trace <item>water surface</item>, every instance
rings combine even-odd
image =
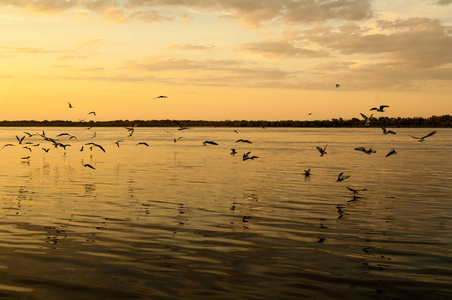
[[[132,136],[123,128],[53,128],[0,128],[0,146],[11,144],[0,151],[0,255],[0,296],[39,299],[103,299],[107,298],[188,299],[294,299],[306,298],[399,299],[410,297],[421,299],[448,299],[452,292],[452,198],[451,129],[437,129],[437,133],[420,143],[406,135],[424,136],[432,129],[394,129],[398,135],[383,135],[380,128],[234,128],[199,128],[192,128],[181,132],[173,128],[137,128]],[[41,133],[43,129],[46,136],[54,138],[64,132],[77,136],[77,140],[62,136],[57,138],[59,142],[70,145],[65,149],[55,147],[38,135],[26,137],[20,145],[15,136],[24,137],[24,132]],[[360,146],[376,149],[376,153],[370,155],[353,150]],[[242,154],[249,151],[259,158],[243,161]],[[322,157],[315,147],[326,145],[327,154]],[[340,172],[351,177],[341,182],[335,182]],[[355,195],[346,188],[368,189]],[[90,151],[90,141],[102,145],[106,152],[95,146]],[[253,144],[235,143],[239,138],[251,140]],[[216,141],[219,145],[201,145],[204,140]],[[397,155],[384,157],[391,149],[396,149]],[[312,175],[306,179],[303,171],[309,168]],[[236,148],[238,155],[230,156],[231,148]],[[149,146],[135,145],[145,141]],[[120,148],[114,144],[121,139]],[[94,170],[83,165],[92,164]]]

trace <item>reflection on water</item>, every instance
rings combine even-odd
[[[403,298],[446,299],[452,293],[451,162],[452,131],[444,128],[421,144],[406,135],[424,136],[428,129],[398,129],[396,135],[383,135],[379,128],[351,129],[306,129],[240,128],[238,135],[232,128],[195,128],[180,132],[172,128],[137,128],[130,138],[125,128],[96,128],[96,136],[83,128],[44,128],[46,136],[54,138],[63,131],[78,136],[76,140],[61,136],[58,141],[72,146],[57,148],[40,136],[26,137],[21,145],[14,137],[24,131],[41,132],[40,128],[0,128],[0,145],[15,144],[1,149],[0,222],[0,296],[21,298],[148,298],[238,299],[351,298],[358,299]],[[353,150],[355,146],[376,149],[371,155]],[[242,161],[242,154],[249,151],[260,158]],[[328,153],[321,157],[315,147],[327,145]],[[351,177],[341,182],[336,181],[340,172]],[[89,141],[102,145],[106,152],[97,147],[89,148]],[[213,140],[220,145],[201,145],[204,140]],[[234,142],[239,138],[251,140],[252,144]],[[399,154],[385,157],[394,148]],[[238,151],[236,156],[229,155],[232,147]],[[306,169],[311,169],[311,176],[305,177]],[[149,147],[135,145],[145,141]],[[174,143],[175,136],[183,138]],[[123,140],[118,148],[116,140]]]

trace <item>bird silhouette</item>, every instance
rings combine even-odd
[[[217,145],[219,144],[213,141],[207,141],[207,140],[203,142],[203,145],[206,146],[208,144],[213,145]]]
[[[391,130],[388,130],[384,127],[381,127],[383,131],[383,134],[394,134],[394,135],[397,133]]]
[[[149,145],[145,142],[140,142],[136,144],[136,146],[141,145],[143,145],[149,147]]]
[[[339,88],[340,86],[340,84],[336,84],[336,88]]]
[[[238,152],[236,150],[232,148],[231,151],[230,155],[235,156],[235,154]]]
[[[90,114],[94,114],[92,115],[96,116],[96,112],[92,111],[88,113],[88,115]]]
[[[408,135],[413,138],[418,139],[418,142],[423,142],[425,138],[429,137],[435,134],[436,132],[436,130],[435,130],[424,136],[419,138],[420,137],[416,137],[409,134]]]
[[[70,104],[72,103],[68,102],[68,107],[71,108],[75,108]]]
[[[373,114],[370,115],[370,117],[368,117],[362,113],[360,113],[363,118],[365,121],[365,125],[368,126],[370,125],[372,120]]]
[[[305,177],[309,177],[311,175],[311,171],[309,168],[308,170],[304,170],[304,173]]]
[[[82,166],[90,168],[94,170],[96,170],[95,167],[91,166],[93,165],[87,164],[85,164]]]
[[[23,144],[22,143],[25,138],[25,136],[24,136],[20,138],[16,135],[16,139],[18,140],[19,144]]]
[[[346,176],[342,175],[345,173],[343,172],[342,172],[338,175],[337,180],[337,182],[341,182],[342,181],[349,178],[350,176],[348,175],[344,175]]]
[[[367,149],[367,150],[363,147],[356,147],[358,148],[354,148],[354,150],[361,151],[367,154],[376,153],[376,151],[371,148]]]
[[[13,146],[15,145],[13,144],[5,144],[0,150],[6,147]]]
[[[251,159],[252,160],[253,160],[255,159],[260,157],[256,156],[250,156],[248,155],[252,152],[250,151],[246,153],[245,152],[242,158],[243,161]]]
[[[354,189],[347,186],[347,189],[357,195],[358,193],[359,195],[359,192],[368,190],[366,188],[362,189]]]
[[[160,99],[169,98],[167,96],[161,95],[162,96],[158,96],[153,99]]]
[[[396,150],[394,149],[393,149],[384,157],[389,157],[389,156],[397,154]]]
[[[248,140],[244,139],[243,139],[236,140],[236,143],[239,142],[252,144],[252,142]]]
[[[118,143],[123,142],[123,140],[119,140],[114,143],[118,146],[116,147],[120,147],[120,144]]]
[[[316,147],[319,152],[320,152],[320,156],[322,156],[326,154],[327,154],[326,149],[327,145],[325,145],[325,147],[323,149],[317,146]]]
[[[91,145],[97,147],[103,151],[104,152],[106,152],[104,148],[100,145],[92,142],[88,142],[90,143],[85,143],[85,145]]]
[[[371,108],[370,111],[375,110],[378,112],[384,112],[384,109],[390,106],[386,105],[380,105],[380,106],[379,108],[375,107]]]
[[[182,126],[179,122],[173,119],[172,121],[179,127],[178,130],[181,131],[188,129],[190,128]]]

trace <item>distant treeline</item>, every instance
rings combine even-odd
[[[176,120],[182,125],[188,127],[289,127],[365,127],[365,121],[362,119],[354,118],[350,119],[335,118],[328,120],[284,120],[276,121],[254,120],[232,120],[216,121],[194,120]],[[43,126],[47,127],[51,126],[64,127],[129,127],[133,126],[144,127],[173,127],[178,125],[172,120],[126,120],[77,122],[60,120],[46,121],[23,120],[17,121],[0,121],[0,126],[9,127],[26,127]],[[443,115],[441,116],[434,116],[427,118],[418,117],[410,118],[397,118],[381,117],[372,119],[370,127],[378,127],[382,126],[389,127],[451,127],[452,119],[451,115]]]

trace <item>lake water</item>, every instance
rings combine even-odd
[[[441,129],[421,143],[407,135],[424,136],[433,129],[417,128],[394,129],[398,135],[383,135],[380,128],[194,128],[182,132],[172,128],[136,128],[132,137],[125,128],[0,128],[0,147],[11,143],[0,151],[0,296],[23,299],[404,299],[450,299],[452,292],[452,129]],[[77,136],[77,140],[62,136],[56,138],[62,143],[70,144],[65,151],[39,136],[26,137],[20,146],[15,136],[23,137],[24,131],[34,134],[43,130],[51,139],[64,132]],[[361,146],[378,151],[369,155],[353,149]],[[242,154],[249,151],[259,158],[242,161]],[[321,157],[315,146],[325,147],[328,154]],[[341,182],[335,181],[341,172],[351,177]],[[347,187],[366,190],[355,196]],[[90,142],[102,145],[106,151],[85,144]],[[202,145],[205,140],[216,141],[218,145]],[[236,143],[236,139],[248,139],[253,143]],[[393,148],[398,155],[384,157]],[[238,155],[230,156],[231,148],[236,148]],[[305,177],[304,172],[311,168],[311,176]],[[149,146],[135,145],[145,141]]]

